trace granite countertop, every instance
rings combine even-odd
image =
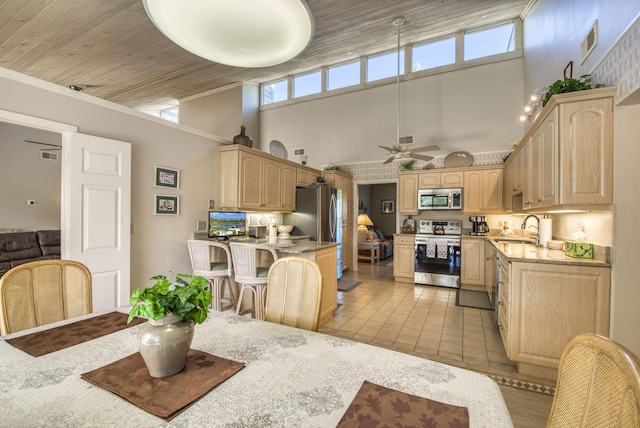
[[[521,243],[524,237],[508,237],[492,235],[485,237],[497,248],[500,253],[506,257],[508,261],[515,262],[549,263],[554,264],[562,264],[582,266],[605,267],[612,266],[604,260],[596,258],[592,259],[573,258],[568,256],[561,250],[552,250],[535,246],[534,242],[529,244]]]
[[[291,239],[279,238],[271,239],[267,238],[263,239],[247,238],[239,238],[238,242],[270,245],[279,252],[285,254],[298,254],[306,252],[315,251],[332,247],[337,247],[338,243],[334,242],[318,241],[303,241],[296,239]]]

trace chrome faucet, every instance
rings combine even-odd
[[[537,226],[528,226],[530,227],[534,227],[537,229],[536,236],[536,246],[540,245],[539,244],[539,236],[540,238],[539,231],[539,226],[540,220],[538,219],[540,218],[535,215],[527,215],[521,225],[521,229],[526,229],[526,224],[528,219],[530,218],[534,218],[537,222]]]

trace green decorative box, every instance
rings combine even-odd
[[[565,241],[565,255],[575,258],[593,259],[593,255],[594,251],[593,244],[589,243],[581,242]]]

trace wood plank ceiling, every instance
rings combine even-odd
[[[158,31],[148,18],[140,0],[0,0],[0,66],[64,86],[74,84],[83,86],[85,93],[130,107],[140,109],[175,105],[177,100],[239,82],[260,83],[394,48],[397,42],[397,32],[391,21],[397,16],[405,17],[401,40],[404,45],[515,18],[521,15],[533,0],[307,0],[315,20],[315,34],[308,48],[295,58],[283,64],[265,68],[239,68],[214,63],[200,58],[184,50],[170,41]],[[250,31],[239,16],[238,31]]]

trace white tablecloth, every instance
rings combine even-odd
[[[35,358],[0,340],[0,427],[86,427],[126,426],[131,427],[166,426],[221,427],[334,427],[342,417],[364,380],[412,394],[469,408],[470,427],[511,427],[512,423],[498,386],[484,375],[393,351],[326,335],[220,313],[213,311],[203,325],[197,325],[192,348],[244,363],[245,368],[169,422],[156,418],[115,395],[82,380],[79,375],[137,352],[136,336],[140,326],[133,327],[50,354]],[[40,328],[3,337],[8,338],[44,329]]]

